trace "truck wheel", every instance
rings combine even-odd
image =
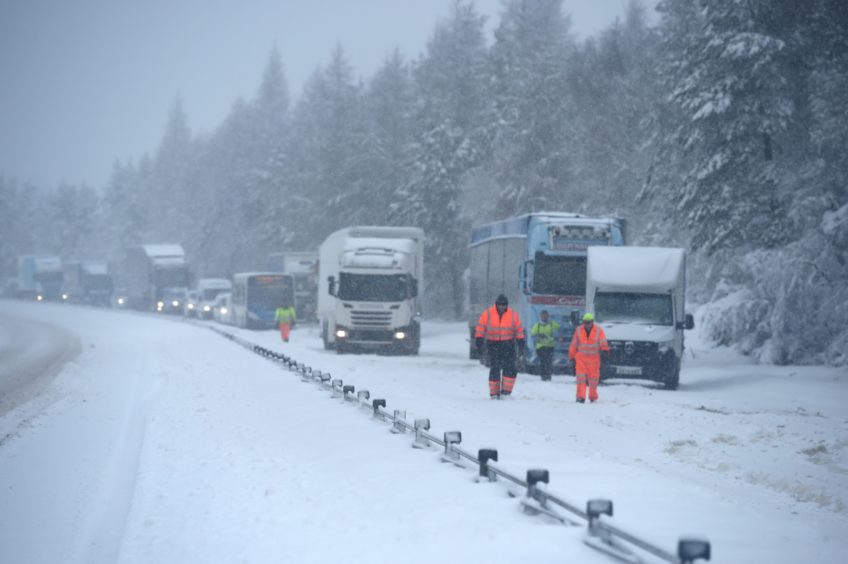
[[[675,390],[679,387],[680,361],[674,361],[671,366],[667,368],[663,381],[664,388],[667,390]]]

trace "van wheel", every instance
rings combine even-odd
[[[679,387],[680,367],[680,362],[676,359],[669,368],[665,372],[665,376],[663,380],[663,385],[666,390],[675,390]]]

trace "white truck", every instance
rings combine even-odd
[[[127,248],[125,257],[120,274],[122,286],[126,289],[126,302],[132,307],[140,309],[153,309],[158,312],[175,313],[182,313],[182,307],[190,282],[189,267],[182,247],[177,244],[155,244],[153,245],[143,245]]]
[[[329,235],[319,248],[318,316],[321,327],[324,347],[342,353],[358,349],[411,354],[417,354],[420,346],[421,299],[419,290],[423,287],[423,252],[424,234],[421,229],[412,227],[359,226],[342,229]]]
[[[19,297],[26,298],[33,298],[39,301],[46,300],[57,301],[64,300],[67,296],[63,292],[63,268],[61,259],[57,256],[45,255],[21,255],[18,260],[18,275],[17,292]]]
[[[668,389],[677,389],[684,344],[684,330],[694,328],[693,316],[685,312],[685,250],[677,248],[630,247],[588,247],[586,305],[604,330],[611,349],[608,360],[602,363],[602,378],[632,378],[653,380],[661,383]]]
[[[294,279],[295,305],[298,322],[315,322],[317,317],[318,267],[319,257],[317,252],[303,251],[290,251],[269,254],[267,266],[269,271],[292,275]]]

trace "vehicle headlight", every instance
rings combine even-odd
[[[662,355],[666,354],[674,348],[674,340],[670,340],[666,341],[658,342],[658,352]]]
[[[220,312],[222,315],[226,315],[228,311],[229,310],[225,307],[221,307],[220,310]]]
[[[172,306],[174,307],[178,307],[180,304],[181,303],[177,300],[173,300],[172,302]]]
[[[122,298],[118,298],[117,302],[119,305],[123,305],[125,301],[124,298],[120,297]]]
[[[336,330],[335,334],[337,338],[345,338],[349,335],[348,334],[347,330],[340,328]]]
[[[403,340],[405,337],[406,339],[406,333],[402,331],[398,331],[394,333],[394,338],[398,340]]]
[[[211,307],[208,305],[204,305],[203,307],[203,311],[206,312],[207,312],[211,311]]]
[[[62,300],[68,300],[69,296],[67,293],[63,293],[61,297],[62,297]]]
[[[191,310],[192,309],[194,309],[194,304],[190,303],[187,306],[187,308]]]
[[[165,304],[161,301],[157,302],[157,308],[163,308]]]
[[[36,300],[38,301],[42,301],[43,300],[43,296],[39,294],[36,296]]]

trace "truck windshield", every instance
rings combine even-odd
[[[184,268],[163,268],[158,270],[157,271],[157,281],[159,286],[163,288],[170,287],[188,287],[188,271]]]
[[[394,302],[401,301],[410,296],[409,276],[404,274],[392,275],[370,275],[346,273],[342,272],[339,276],[338,298],[343,300],[358,301],[377,301]]]
[[[584,296],[586,289],[586,257],[572,257],[548,256],[537,252],[534,263],[534,273],[532,285],[532,291],[538,294],[580,296]]]
[[[673,322],[673,316],[672,299],[670,295],[664,295],[637,293],[597,293],[594,298],[595,314],[599,322],[635,322],[645,324],[671,326]]]
[[[229,289],[220,288],[218,289],[205,289],[202,294],[203,300],[207,301],[211,301],[215,299],[218,295],[224,292],[229,292]]]

